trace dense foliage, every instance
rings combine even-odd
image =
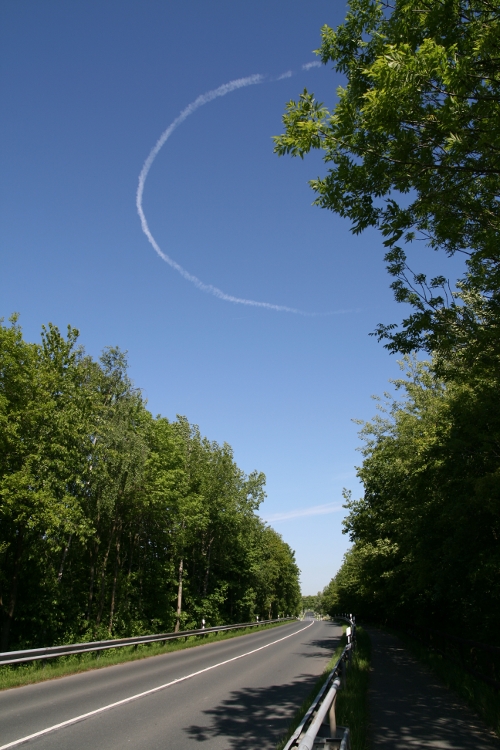
[[[346,78],[346,85],[338,89],[338,103],[330,110],[305,90],[298,100],[289,102],[284,118],[285,133],[275,139],[277,153],[303,157],[312,149],[323,150],[328,173],[310,183],[317,196],[316,203],[350,219],[354,233],[373,225],[381,231],[387,251],[386,257],[397,301],[409,303],[414,308],[399,331],[394,324],[378,326],[377,335],[386,339],[389,350],[407,352],[420,348],[433,353],[459,348],[468,350],[472,363],[478,356],[492,358],[497,366],[500,350],[498,333],[500,274],[499,228],[500,158],[500,0],[351,0],[346,21],[336,29],[323,26],[321,47],[317,51],[323,63],[330,64]],[[425,273],[414,273],[407,263],[407,247],[418,240],[450,255],[463,252],[467,259],[466,273],[456,287],[441,276],[429,280]]]
[[[43,329],[41,345],[25,342],[15,316],[8,327],[0,323],[0,568],[1,648],[48,645],[61,642],[200,626],[203,617],[209,625],[296,613],[300,603],[297,568],[292,550],[273,529],[263,523],[256,512],[264,497],[265,475],[254,472],[247,477],[235,463],[230,446],[209,441],[182,416],[173,422],[150,414],[141,395],[128,378],[125,356],[118,349],[107,348],[97,363],[77,345],[77,331],[70,328],[65,339],[53,325]]]
[[[302,596],[301,602],[301,606],[303,611],[311,611],[315,613],[322,613],[322,593],[320,590],[316,595],[312,595]]]
[[[498,406],[500,375],[500,0],[350,0],[346,21],[336,29],[324,26],[318,56],[345,78],[336,103],[330,110],[305,90],[298,100],[289,102],[283,119],[286,131],[275,139],[277,153],[303,157],[313,149],[323,150],[327,174],[309,183],[317,195],[316,204],[349,219],[354,233],[375,226],[382,235],[396,299],[411,306],[402,326],[380,325],[376,332],[391,352],[425,351],[431,358],[429,364],[406,358],[406,378],[395,384],[406,396],[387,405],[385,414],[362,426],[364,460],[358,474],[364,486],[364,497],[353,502],[349,497],[345,529],[354,543],[337,575],[323,593],[323,607],[330,612],[346,610],[379,620],[425,620],[433,617],[443,628],[458,628],[477,640],[476,623],[481,622],[481,639],[500,640],[500,422]],[[450,256],[462,252],[466,258],[465,275],[454,284],[441,276],[431,279],[410,269],[408,251],[423,243]]]
[[[498,382],[447,384],[437,378],[428,364],[408,358],[403,363],[407,375],[395,383],[405,398],[388,400],[377,417],[362,426],[364,461],[358,472],[365,489],[363,499],[347,501],[349,513],[344,523],[354,545],[345,558],[343,565],[324,593],[329,611],[350,610],[375,620],[431,622],[443,629],[455,629],[477,640],[499,641],[500,627],[500,415],[498,409]]]

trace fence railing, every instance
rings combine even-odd
[[[336,615],[332,619],[345,619],[349,624],[346,633],[348,642],[312,704],[299,725],[285,746],[283,750],[310,750],[321,747],[328,748],[338,748],[338,750],[350,750],[350,735],[348,727],[337,726],[335,709],[338,691],[346,685],[346,674],[347,666],[352,657],[352,653],[355,647],[356,625],[354,615]]]
[[[204,635],[225,631],[259,626],[266,624],[280,623],[295,620],[295,616],[283,618],[252,622],[217,626],[192,630],[179,631],[175,633],[168,633],[106,640],[33,649],[6,652],[0,653],[0,666],[25,662],[48,659],[70,655],[130,646],[136,646],[150,643],[166,641],[184,637]]]

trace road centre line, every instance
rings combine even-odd
[[[52,726],[40,731],[16,740],[4,745],[0,746],[0,750],[7,750],[18,746],[29,741],[53,732],[114,708],[131,702],[138,699],[152,694],[216,668],[258,652],[284,640],[297,635],[313,625],[315,621],[313,620],[310,624],[300,630],[260,647],[210,666],[164,684],[86,713]]]

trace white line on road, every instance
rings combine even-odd
[[[170,682],[110,704],[86,713],[52,726],[40,731],[16,740],[4,745],[0,746],[0,750],[7,750],[18,746],[33,739],[37,738],[76,723],[88,718],[154,693],[181,682],[229,663],[253,654],[298,634],[314,624],[314,619],[310,624],[300,630],[260,647],[184,676],[176,679]]]

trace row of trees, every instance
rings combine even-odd
[[[365,490],[363,498],[354,502],[348,497],[345,529],[354,544],[338,574],[323,593],[323,605],[330,611],[346,610],[381,620],[438,618],[441,625],[472,633],[480,620],[483,637],[499,643],[500,623],[500,299],[500,0],[350,0],[346,21],[336,29],[324,26],[318,56],[343,76],[337,103],[330,109],[306,90],[285,108],[284,133],[275,139],[277,153],[303,157],[311,150],[322,150],[327,174],[310,182],[318,205],[347,218],[356,234],[371,226],[380,230],[396,300],[407,306],[402,325],[381,323],[374,332],[390,351],[412,356],[404,361],[407,376],[395,384],[404,398],[386,404],[386,412],[362,427],[364,461],[358,473]],[[459,253],[464,259],[464,274],[456,281],[415,271],[408,257],[424,245],[449,256]],[[429,362],[418,362],[415,352],[422,352]]]
[[[314,595],[310,595],[302,596],[301,605],[303,611],[311,611],[317,613],[322,613],[322,593],[321,591]]]
[[[406,376],[394,383],[404,398],[387,398],[376,418],[361,427],[364,460],[358,474],[364,486],[364,497],[358,500],[347,499],[348,515],[343,524],[354,543],[341,568],[324,592],[324,602],[329,612],[350,610],[370,619],[427,623],[449,630],[456,629],[478,640],[477,629],[480,622],[481,639],[499,643],[500,625],[500,415],[498,408],[498,379],[479,382],[446,383],[435,375],[430,364],[408,357],[402,362]]]
[[[292,549],[255,514],[264,497],[265,475],[255,472],[247,476],[236,464],[230,446],[209,441],[182,416],[172,423],[162,416],[153,417],[128,377],[126,358],[118,349],[108,348],[96,362],[77,343],[78,332],[70,327],[66,338],[53,325],[43,328],[41,344],[25,342],[15,316],[9,326],[0,323],[0,597],[2,649],[183,628],[199,627],[202,617],[210,624],[243,621],[297,612],[300,603],[299,574]]]

